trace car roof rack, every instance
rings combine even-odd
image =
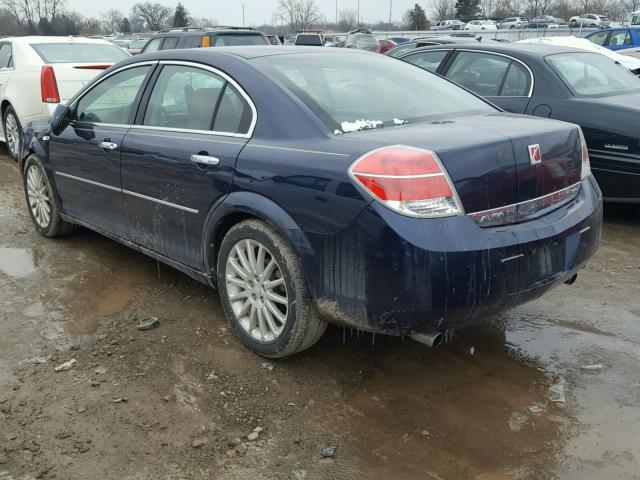
[[[204,32],[219,30],[250,30],[252,31],[256,29],[249,27],[227,26],[212,26],[208,27],[187,27],[175,28],[163,30],[159,33],[166,33],[189,32],[197,31]]]

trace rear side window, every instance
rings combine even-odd
[[[162,50],[166,50],[175,49],[177,48],[178,41],[178,37],[165,37],[164,41],[162,45]]]
[[[428,52],[422,52],[414,54],[407,56],[402,59],[406,61],[422,68],[431,72],[435,73],[443,59],[447,56],[448,52],[446,51],[430,51]]]
[[[610,36],[606,44],[609,46],[631,45],[631,39],[628,30],[615,30],[617,31],[612,31]]]
[[[158,51],[160,49],[161,41],[162,43],[162,38],[155,38],[150,41],[144,49],[145,53]]]
[[[219,97],[225,85],[225,80],[211,72],[193,67],[171,65],[164,67],[157,80],[147,106],[143,122],[144,125],[150,126],[196,130],[211,130],[214,114]]]
[[[215,39],[214,46],[218,47],[227,46],[247,46],[268,45],[268,43],[262,35],[258,34],[249,34],[222,33],[216,34]]]
[[[590,41],[598,45],[604,45],[604,43],[609,32],[605,31],[601,32],[598,32],[587,37]]]
[[[0,47],[0,69],[12,67],[12,49],[11,44],[3,44]]]
[[[481,52],[459,52],[448,71],[446,75],[449,79],[461,85],[482,96],[527,96],[531,80],[529,73],[521,64],[508,58]]]
[[[115,45],[93,44],[69,42],[65,43],[31,44],[31,46],[42,59],[46,63],[71,63],[100,62],[115,63],[129,57],[125,52]]]
[[[203,36],[200,35],[196,36],[187,36],[183,37],[183,48],[187,49],[192,48],[200,48],[202,44],[202,37]]]
[[[113,75],[100,83],[81,98],[77,105],[75,115],[76,120],[82,122],[115,124],[120,125],[128,124],[134,105],[136,97],[151,67],[146,65],[129,69]]]
[[[252,115],[249,105],[236,90],[228,83],[219,105],[214,124],[213,130],[217,132],[236,133],[247,133],[250,126]]]

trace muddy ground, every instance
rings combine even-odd
[[[0,154],[0,479],[335,479],[640,479],[640,209],[636,207],[607,207],[602,247],[573,286],[561,286],[540,300],[513,311],[489,325],[466,329],[444,346],[431,350],[410,340],[362,335],[331,327],[318,345],[292,359],[262,365],[265,361],[243,348],[228,329],[216,292],[144,256],[86,230],[61,240],[48,240],[35,233],[26,212],[17,166]],[[159,316],[159,328],[138,332],[137,319]],[[75,364],[67,371],[55,372],[53,368],[74,358]],[[325,447],[336,447],[334,458],[321,457]],[[263,429],[253,441],[246,438],[257,427]]]

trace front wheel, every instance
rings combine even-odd
[[[64,221],[60,216],[60,207],[48,177],[42,164],[39,158],[34,155],[30,155],[27,159],[24,165],[23,174],[23,183],[28,207],[31,218],[37,230],[46,237],[58,237],[63,236],[72,232],[76,229],[76,225]]]
[[[268,225],[258,220],[247,220],[232,227],[222,241],[217,262],[217,272],[218,286],[224,310],[232,326],[245,346],[260,355],[271,358],[284,358],[309,348],[319,340],[326,328],[326,322],[320,318],[309,295],[299,259],[284,239]]]
[[[21,130],[21,126],[16,113],[12,106],[9,106],[5,109],[3,121],[7,151],[11,158],[17,161],[20,157],[22,145]]]

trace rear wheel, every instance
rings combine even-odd
[[[5,110],[3,120],[5,137],[8,154],[15,160],[17,161],[20,155],[22,142],[21,137],[21,126],[15,111],[12,106],[8,106]]]
[[[326,322],[320,319],[309,295],[299,259],[283,238],[269,226],[259,220],[249,220],[240,223],[231,228],[222,241],[217,264],[218,285],[224,310],[232,326],[246,347],[263,356],[271,358],[283,358],[307,349],[317,342],[326,329]]]
[[[72,232],[78,227],[63,220],[60,216],[60,207],[50,182],[42,164],[38,157],[31,155],[26,160],[23,171],[23,181],[27,204],[31,218],[37,230],[43,235],[47,237],[60,237]]]

